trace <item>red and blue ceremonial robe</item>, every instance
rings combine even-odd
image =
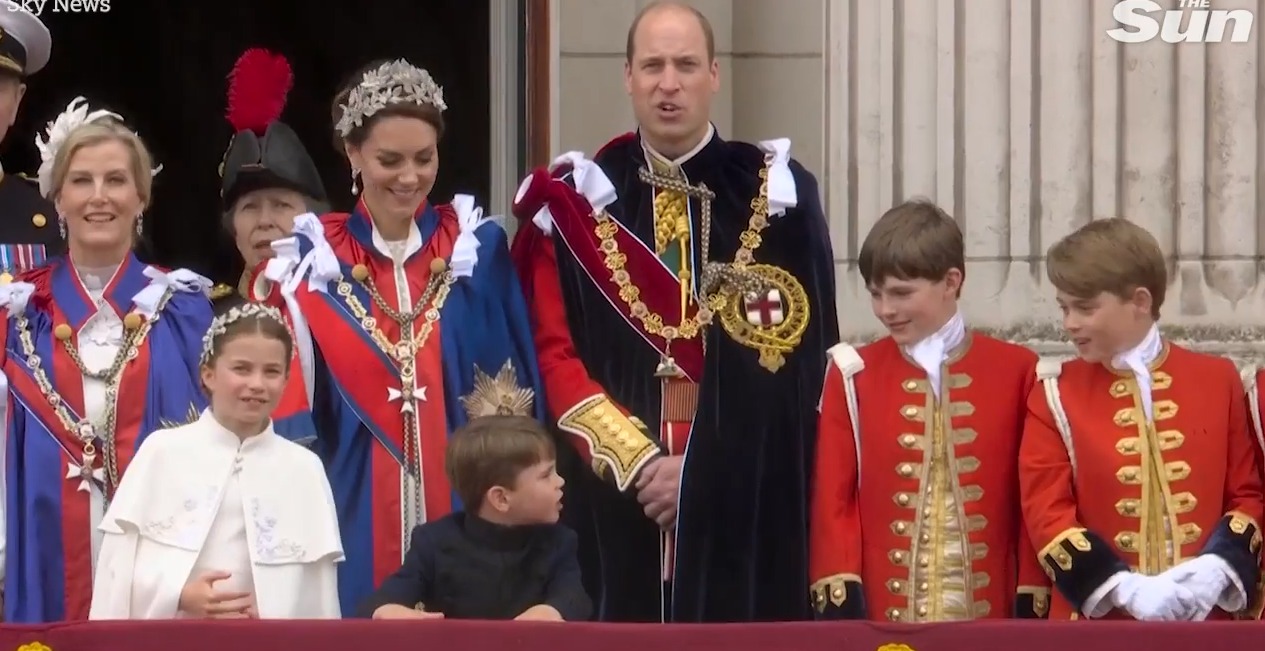
[[[124,323],[123,348],[132,351],[120,370],[112,427],[95,424],[93,449],[87,455],[77,426],[84,414],[84,376],[72,356],[84,325],[98,310],[69,259],[63,256],[1,288],[4,300],[3,369],[9,385],[5,479],[6,502],[5,533],[4,619],[7,624],[87,619],[91,599],[93,576],[92,534],[104,506],[93,495],[109,497],[142,441],[153,431],[195,418],[207,405],[198,372],[202,341],[212,319],[210,301],[200,286],[170,281],[171,276],[128,256],[103,291],[104,309],[113,309]],[[138,305],[137,295],[151,286],[159,297],[148,310]],[[104,438],[112,430],[113,446]]]
[[[338,260],[329,282],[300,279],[286,310],[299,309],[313,342],[314,369],[311,406],[318,436],[312,447],[324,460],[336,502],[346,559],[339,567],[340,600],[345,615],[350,616],[384,578],[400,568],[412,524],[434,520],[463,507],[445,476],[444,460],[448,435],[467,421],[479,404],[518,405],[517,412],[543,419],[544,408],[527,307],[508,254],[507,236],[499,224],[488,220],[471,221],[451,205],[423,204],[414,217],[421,245],[403,264],[410,302],[427,301],[407,334],[381,304],[401,313],[394,262],[375,247],[372,220],[362,201],[351,214],[332,214],[321,217],[318,235],[296,222],[296,235],[304,259],[326,252]],[[408,383],[394,354],[403,334],[421,342],[411,360],[416,380]],[[406,496],[405,463],[420,465],[421,503],[414,510]],[[467,228],[465,252],[478,252],[473,269],[461,274],[461,260],[453,259],[464,224]],[[298,402],[293,373],[276,420],[292,419]],[[452,273],[447,289],[427,294],[430,277]],[[405,418],[416,418],[418,438],[406,445]],[[370,295],[372,286],[381,302]]]

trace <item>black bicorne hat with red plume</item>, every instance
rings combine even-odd
[[[281,56],[260,48],[251,48],[241,55],[229,76],[227,119],[235,131],[221,165],[221,194],[224,208],[230,210],[239,197],[254,190],[279,187],[291,189],[321,202],[328,200],[319,171],[296,133],[279,120],[286,103],[286,97],[293,84],[293,75],[288,61]]]

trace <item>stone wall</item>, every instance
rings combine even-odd
[[[1249,42],[1219,44],[1119,43],[1108,38],[1113,3],[1027,0],[697,0],[716,28],[723,87],[714,119],[726,137],[753,140],[787,135],[794,141],[793,152],[822,182],[838,269],[841,323],[846,338],[863,341],[880,333],[854,262],[861,240],[882,212],[903,199],[919,196],[935,199],[959,220],[965,230],[968,260],[964,304],[970,323],[1047,352],[1063,352],[1057,310],[1043,272],[1044,251],[1058,238],[1092,218],[1123,215],[1155,232],[1171,262],[1172,278],[1163,318],[1170,336],[1244,361],[1261,355],[1265,322],[1265,285],[1262,276],[1265,133],[1262,129],[1265,45],[1254,28]],[[556,146],[592,151],[611,136],[633,126],[622,82],[625,31],[640,3],[636,0],[557,0],[560,30]],[[1254,0],[1217,0],[1214,9],[1258,8]],[[1178,0],[1159,0],[1175,10]]]

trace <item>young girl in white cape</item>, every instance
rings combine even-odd
[[[338,618],[340,614],[335,564],[344,558],[331,491],[322,463],[312,452],[273,433],[271,417],[287,381],[293,341],[283,317],[275,308],[244,302],[217,317],[203,342],[201,377],[210,398],[210,408],[191,424],[157,431],[143,443],[118,488],[101,525],[104,537],[96,570],[90,619],[248,618]]]

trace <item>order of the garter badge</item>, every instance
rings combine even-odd
[[[759,364],[771,372],[777,372],[785,363],[785,356],[798,346],[809,322],[810,312],[808,297],[803,287],[793,275],[780,267],[764,264],[752,264],[743,269],[762,284],[761,290],[745,292],[738,301],[730,298],[719,312],[720,322],[727,333],[738,343],[759,351]]]

